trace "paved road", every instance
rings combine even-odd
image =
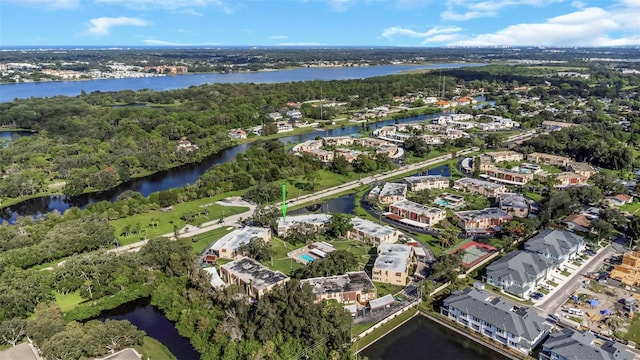
[[[599,252],[580,268],[575,271],[565,280],[564,284],[560,284],[551,294],[547,295],[542,302],[535,306],[542,314],[544,318],[546,315],[556,313],[558,308],[569,298],[569,296],[581,286],[581,279],[583,274],[594,271],[599,268],[603,264],[603,260],[616,252],[610,245]]]

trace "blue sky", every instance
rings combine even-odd
[[[142,46],[182,45],[187,46],[484,46],[521,45],[562,46],[607,46],[640,45],[640,0],[373,0],[0,0],[0,47],[37,45]]]

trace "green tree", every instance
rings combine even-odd
[[[346,236],[347,233],[353,229],[353,224],[351,223],[351,219],[347,214],[337,213],[333,213],[330,220],[329,224],[326,226],[326,230],[329,235],[339,238],[340,237]]]
[[[5,343],[14,346],[26,335],[26,331],[27,321],[24,319],[18,318],[14,318],[0,322],[0,339]]]

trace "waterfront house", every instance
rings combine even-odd
[[[536,313],[532,308],[515,304],[501,297],[486,291],[473,288],[468,288],[463,290],[457,290],[444,300],[444,304],[441,308],[441,314],[463,326],[501,344],[524,354],[531,352],[543,339],[549,331],[550,326],[545,323],[545,319]]]
[[[352,239],[360,240],[375,246],[386,243],[389,244],[393,244],[399,240],[400,232],[389,226],[380,225],[374,222],[357,217],[353,217],[351,220],[351,224],[353,225],[353,229],[348,232],[347,238]]]
[[[401,244],[389,244],[383,243],[378,246],[378,255],[375,261],[372,272],[372,280],[378,282],[386,283],[395,285],[406,286],[410,281],[409,277],[410,265],[412,264],[414,255],[413,251],[413,247]]]
[[[285,218],[280,217],[277,222],[277,235],[281,237],[286,237],[288,230],[297,225],[304,224],[312,226],[316,232],[320,232],[324,229],[325,225],[331,221],[331,215],[329,214],[319,213],[321,214],[310,214],[290,215]]]
[[[242,129],[230,129],[228,133],[229,137],[233,139],[246,139],[247,137],[247,132]]]
[[[501,225],[513,219],[512,216],[499,208],[484,208],[486,209],[455,212],[453,215],[453,220],[468,234],[489,234],[498,231]]]
[[[246,227],[232,231],[221,238],[210,247],[205,254],[205,258],[208,260],[214,260],[218,258],[229,259],[235,259],[241,256],[237,251],[242,244],[248,244],[251,239],[256,238],[260,239],[266,242],[270,241],[271,237],[271,231],[269,228],[251,227]]]
[[[417,176],[405,177],[404,181],[408,186],[410,191],[419,191],[427,189],[445,189],[449,187],[449,179],[443,176],[437,175],[427,175],[425,176]]]
[[[289,277],[279,271],[272,271],[256,261],[247,257],[245,257],[223,265],[220,268],[221,277],[227,285],[240,285],[244,290],[246,295],[255,299],[259,299],[277,285],[283,284],[289,281]]]
[[[489,197],[495,197],[499,193],[506,192],[506,188],[504,185],[486,181],[466,177],[455,181],[453,188],[474,194],[477,194]]]
[[[197,145],[193,144],[189,141],[183,136],[178,143],[177,148],[176,146],[176,151],[185,151],[189,152],[194,150],[198,150],[199,148]]]
[[[409,224],[414,226],[416,225],[421,228],[426,227],[432,227],[434,226],[446,218],[446,211],[436,208],[430,207],[407,200],[401,200],[401,201],[394,203],[389,206],[389,211],[393,214],[401,218],[400,221],[405,220],[410,220]]]
[[[569,231],[552,229],[545,229],[540,232],[524,243],[524,250],[530,252],[542,255],[554,261],[560,266],[574,259],[584,247],[584,238]]]
[[[552,260],[540,254],[517,250],[509,253],[503,257],[487,266],[483,278],[486,283],[501,289],[522,298],[528,298],[535,288],[550,276],[552,270],[557,268],[557,264]]]
[[[310,285],[317,301],[328,300],[335,300],[342,304],[365,303],[377,297],[377,290],[374,284],[364,270],[357,272],[349,272],[344,275],[340,275],[325,277],[319,277],[301,280],[302,285],[306,284]]]
[[[543,344],[538,359],[541,360],[570,360],[574,359],[585,360],[632,360],[636,357],[623,345],[614,341],[598,339],[591,331],[578,331],[568,328],[561,329],[563,330],[551,332],[548,339]]]

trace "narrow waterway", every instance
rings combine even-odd
[[[180,336],[173,323],[166,318],[162,312],[150,304],[150,300],[147,298],[137,300],[120,306],[114,309],[105,311],[97,318],[100,320],[127,320],[151,337],[165,345],[178,360],[196,360],[200,358],[200,355],[191,344],[187,338]]]
[[[380,339],[360,353],[361,358],[365,356],[370,360],[426,359],[449,360],[503,360],[507,358],[456,332],[434,322],[422,316],[416,316],[392,332]]]

